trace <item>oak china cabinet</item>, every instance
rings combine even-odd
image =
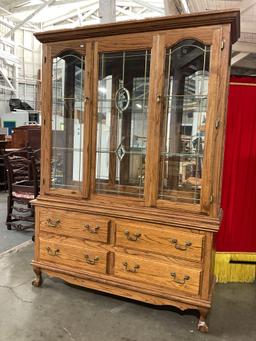
[[[32,264],[37,277],[32,284],[39,287],[42,282],[41,271],[74,284],[152,304],[176,306],[181,309],[197,309],[200,313],[198,328],[201,332],[209,330],[204,320],[210,308],[214,279],[214,242],[219,226],[221,212],[220,205],[222,161],[224,145],[225,115],[229,77],[230,49],[239,36],[239,10],[201,13],[82,27],[75,29],[36,33],[36,37],[43,43],[41,188],[40,195],[34,202],[36,209],[35,255]]]

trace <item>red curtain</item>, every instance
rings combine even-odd
[[[228,105],[227,123],[223,177],[222,198],[223,218],[220,230],[217,236],[217,251],[234,252],[256,252],[256,86],[245,85],[249,83],[256,84],[256,78],[248,77],[232,77],[231,82],[246,84],[230,85]]]

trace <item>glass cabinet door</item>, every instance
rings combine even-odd
[[[150,57],[150,50],[142,50],[137,51],[102,53],[99,56],[98,106],[97,129],[96,162],[96,193],[107,193],[138,197],[143,197],[144,192],[145,159],[147,140],[147,120],[148,104]]]
[[[51,156],[51,177],[50,186],[55,189],[60,188],[81,191],[82,184],[83,162],[83,143],[84,117],[83,113],[84,109],[84,79],[85,57],[74,51],[66,51],[57,57],[53,58],[52,67],[52,133]]]
[[[164,116],[162,126],[162,135],[160,159],[160,171],[159,192],[158,197],[161,199],[196,204],[200,204],[200,197],[202,181],[203,161],[205,141],[205,133],[206,121],[209,68],[209,62],[210,48],[194,40],[190,39],[178,43],[167,50],[166,57],[165,94]]]

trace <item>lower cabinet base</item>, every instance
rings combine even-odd
[[[198,323],[198,330],[201,332],[208,332],[208,327],[206,323],[206,319],[211,306],[210,301],[207,301],[196,298],[189,297],[177,296],[170,294],[165,295],[158,292],[142,288],[128,286],[125,282],[124,284],[97,277],[97,274],[93,275],[88,275],[74,272],[39,262],[33,261],[32,264],[36,277],[31,284],[36,287],[40,287],[43,284],[42,271],[52,277],[60,278],[69,283],[91,289],[139,301],[155,305],[165,305],[174,306],[182,310],[193,309],[198,310],[200,315]]]

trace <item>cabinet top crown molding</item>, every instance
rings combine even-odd
[[[55,42],[67,40],[83,39],[90,38],[123,34],[148,32],[149,31],[154,31],[174,29],[193,27],[216,25],[227,24],[231,24],[231,39],[232,43],[236,42],[240,35],[240,11],[236,9],[232,10],[216,11],[211,11],[188,14],[185,14],[173,16],[166,16],[140,20],[133,20],[87,26],[80,27],[72,29],[62,29],[43,32],[39,32],[34,34],[39,41],[43,43]]]

